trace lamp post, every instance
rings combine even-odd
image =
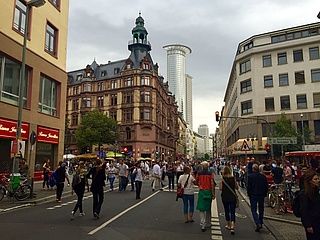
[[[305,138],[304,129],[303,114],[302,113],[300,114],[301,120],[301,124],[302,136],[303,146],[302,144],[302,149],[304,152],[305,144]]]
[[[17,124],[16,137],[15,141],[17,142],[19,141],[21,137],[22,121],[23,99],[24,91],[25,71],[26,51],[27,38],[28,34],[29,17],[30,9],[33,7],[39,7],[44,5],[45,4],[45,0],[32,0],[26,3],[26,14],[25,18],[24,35],[23,44],[21,69],[19,83],[19,89],[18,110],[18,115]],[[14,180],[14,176],[16,169],[15,170],[16,160],[16,153],[14,153],[13,165],[12,172],[11,184],[13,184]]]

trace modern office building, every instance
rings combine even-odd
[[[219,126],[220,141],[222,152],[217,154],[223,154],[234,159],[243,159],[245,152],[240,150],[245,139],[249,139],[248,144],[252,150],[246,153],[261,159],[265,157],[265,144],[272,131],[272,125],[279,119],[281,114],[285,113],[286,117],[291,120],[299,132],[303,131],[303,126],[307,126],[311,131],[311,144],[320,144],[320,60],[319,56],[320,34],[320,22],[306,25],[289,28],[261,34],[250,37],[239,44],[230,74],[224,98],[225,104],[221,115],[228,118],[222,118]]]
[[[198,133],[203,136],[209,137],[209,128],[206,124],[203,124],[199,125],[198,129]]]
[[[186,122],[187,122],[190,129],[192,130],[193,128],[193,109],[192,102],[193,97],[192,90],[192,79],[193,79],[191,75],[187,74],[186,75],[186,102],[185,100],[186,105],[185,110],[186,108]]]
[[[188,93],[190,93],[190,87],[192,88],[192,85],[190,86],[190,83],[192,80],[191,76],[186,76],[186,55],[191,53],[191,49],[185,45],[177,44],[170,44],[172,45],[167,45],[163,47],[167,52],[167,79],[169,83],[169,89],[174,95],[178,105],[178,109],[181,114],[182,112],[183,119],[187,121],[187,81],[188,83]],[[191,103],[191,110],[192,108],[192,101]],[[192,110],[189,115],[192,114]],[[190,119],[190,115],[188,118]],[[189,122],[186,123],[190,124]],[[192,115],[191,118],[192,120]]]
[[[82,117],[92,110],[97,109],[101,111],[118,122],[120,133],[120,139],[116,146],[103,146],[105,151],[113,151],[115,147],[121,152],[125,147],[134,158],[146,157],[151,158],[160,158],[168,161],[175,160],[179,152],[177,152],[177,142],[179,138],[179,117],[178,108],[174,97],[169,90],[168,82],[164,81],[164,77],[158,75],[158,64],[153,62],[150,52],[151,50],[151,45],[147,39],[148,33],[144,25],[144,19],[139,15],[132,30],[132,39],[127,46],[130,52],[129,57],[118,61],[111,61],[105,64],[99,64],[95,61],[91,64],[82,69],[68,72],[67,115],[70,121],[71,137],[70,145],[66,148],[74,154],[79,154],[81,150],[77,147],[73,134],[81,122]],[[179,146],[184,149],[186,143],[179,142]],[[96,153],[97,149],[94,146],[89,152]]]
[[[18,106],[22,106],[22,124],[19,158],[22,154],[29,162],[31,175],[35,169],[41,169],[45,158],[49,158],[53,168],[62,159],[64,150],[65,114],[65,107],[67,83],[66,62],[66,56],[68,25],[69,0],[49,0],[43,5],[44,1],[38,0],[28,1],[16,0],[14,1],[1,1],[0,13],[1,17],[0,26],[0,149],[0,172],[6,172],[12,170],[12,162],[11,143],[16,137],[18,117]],[[19,102],[19,82],[23,61],[25,65],[25,74],[23,94],[23,107]],[[36,136],[36,141],[31,149],[30,135],[33,131]],[[26,30],[25,27],[27,11],[29,17]],[[24,45],[26,49],[24,61],[22,59]],[[24,44],[24,36],[25,32],[27,36],[26,46]]]

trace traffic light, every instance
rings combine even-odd
[[[267,156],[270,156],[271,148],[271,146],[267,144],[266,143],[265,147],[267,154]]]
[[[126,147],[123,149],[124,153],[127,153],[128,151],[127,147]]]
[[[219,111],[216,111],[215,114],[216,121],[219,122],[220,117],[219,116]]]

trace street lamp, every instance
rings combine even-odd
[[[301,120],[301,124],[302,136],[303,146],[302,144],[302,149],[304,152],[305,144],[305,138],[304,129],[303,114],[302,113],[300,114]]]
[[[22,61],[21,72],[19,82],[19,89],[18,110],[18,116],[17,125],[16,138],[16,142],[18,142],[21,137],[22,121],[23,98],[24,92],[25,69],[26,49],[27,39],[28,33],[28,29],[29,13],[31,8],[34,7],[38,7],[42,6],[47,2],[44,0],[32,0],[28,2],[27,1],[26,6],[25,26],[24,31],[23,50],[22,53]],[[13,174],[12,172],[13,176],[15,172],[16,157],[16,153],[14,154],[13,167]]]

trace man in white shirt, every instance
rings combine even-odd
[[[124,160],[120,160],[119,169],[119,192],[121,192],[126,190],[126,188],[128,181],[128,166],[122,161]]]
[[[152,189],[152,191],[155,191],[155,186],[157,181],[158,183],[159,189],[162,190],[161,185],[161,180],[160,175],[161,177],[161,171],[160,167],[158,163],[158,160],[155,165],[153,167],[153,175],[154,179]]]

